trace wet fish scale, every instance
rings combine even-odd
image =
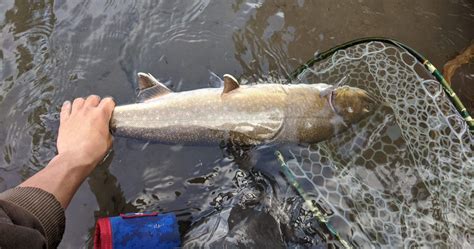
[[[326,139],[347,128],[346,122],[352,123],[356,117],[357,121],[368,115],[371,102],[364,91],[354,88],[335,88],[326,84],[303,84],[293,85],[267,84],[246,86],[239,86],[236,80],[232,76],[226,75],[224,88],[209,88],[177,93],[173,93],[150,75],[139,74],[139,81],[147,81],[141,84],[146,86],[146,91],[157,92],[140,103],[116,107],[111,122],[111,127],[115,135],[143,139],[172,144],[217,144],[224,140],[230,140],[237,144],[250,145],[274,142],[294,142],[313,143]],[[348,121],[339,115],[338,108],[343,112],[344,107],[338,105],[338,100],[344,97],[339,92],[350,95],[351,100],[343,100],[344,105],[354,105],[350,113],[351,117]],[[357,106],[367,106],[366,111],[362,110]]]

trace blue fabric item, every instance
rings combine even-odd
[[[130,248],[149,248],[168,249],[180,247],[180,237],[176,217],[173,213],[152,215],[142,214],[132,214],[134,213],[109,218],[112,230],[113,248],[115,249]]]

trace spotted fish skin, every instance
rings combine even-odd
[[[229,141],[235,144],[246,145],[257,145],[267,143],[286,143],[290,142],[305,143],[315,143],[329,138],[334,135],[347,129],[349,124],[357,122],[371,113],[372,103],[366,92],[358,88],[346,87],[335,88],[326,84],[291,84],[287,85],[275,84],[244,85],[240,86],[235,78],[229,75],[224,75],[224,88],[208,88],[182,92],[172,92],[150,75],[141,73],[139,79],[142,91],[150,91],[144,98],[143,103],[118,106],[114,110],[111,122],[111,129],[114,135],[171,144],[199,145],[212,144],[218,144],[223,141]],[[342,101],[347,95],[352,99]]]

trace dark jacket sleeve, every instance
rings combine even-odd
[[[61,240],[64,231],[65,223],[65,214],[60,204],[52,194],[38,188],[28,187],[17,187],[6,191],[0,194],[0,248],[56,248]]]

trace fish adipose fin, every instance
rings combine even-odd
[[[239,84],[237,80],[233,76],[229,74],[226,74],[223,76],[224,80],[224,85],[223,94],[227,93],[237,88],[239,88]]]
[[[172,91],[162,83],[160,82],[150,74],[148,73],[144,73],[140,72],[139,74],[138,72],[138,85],[139,89],[138,98],[140,102],[145,102],[150,100],[167,94],[172,93]]]

